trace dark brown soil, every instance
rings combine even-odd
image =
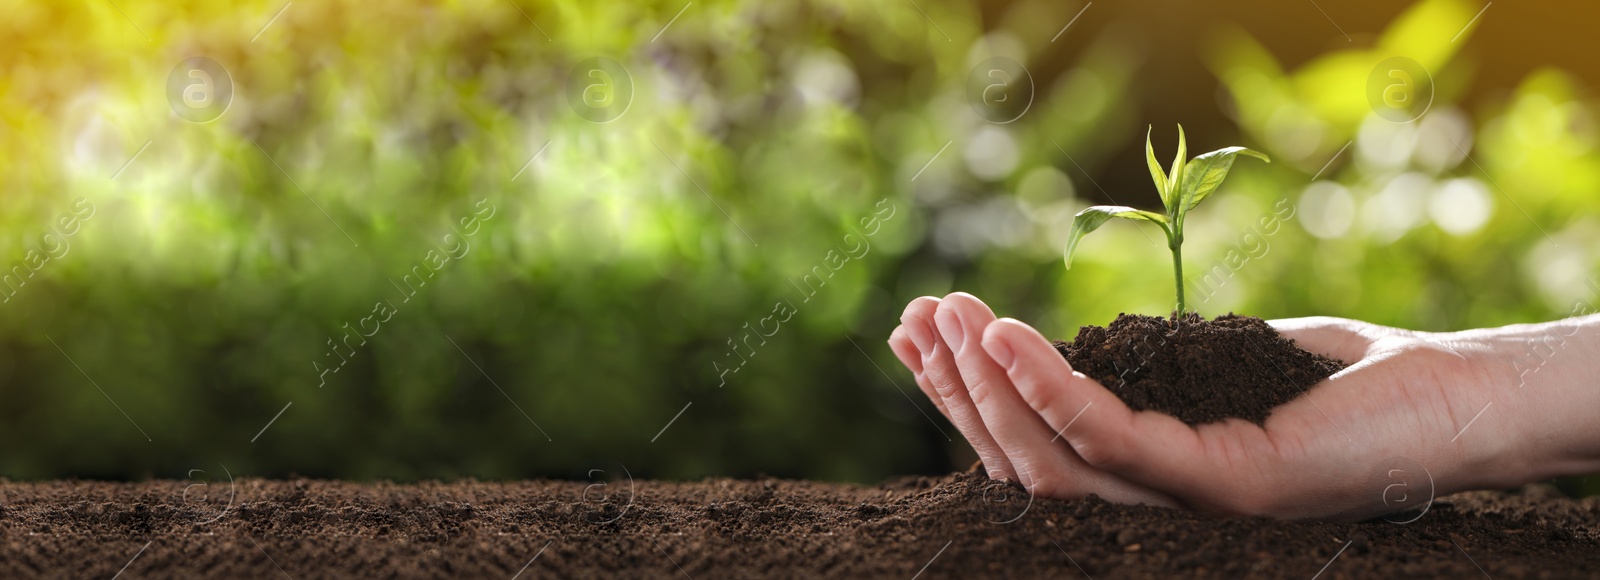
[[[1239,417],[1262,425],[1274,408],[1297,397],[1312,386],[1348,366],[1342,362],[1301,349],[1261,319],[1227,314],[1208,321],[1192,312],[1178,319],[1121,314],[1108,327],[1084,326],[1071,344],[1056,340],[1055,345],[1075,370],[1099,381],[1135,410],[1152,410],[1170,414],[1192,426]]]
[[[1296,523],[1257,519],[1215,519],[1171,509],[1113,505],[1092,497],[1081,501],[1033,500],[1017,487],[968,472],[937,478],[904,478],[873,487],[772,480],[675,483],[615,482],[429,483],[410,485],[240,479],[230,508],[226,481],[202,487],[181,480],[140,483],[0,483],[0,578],[57,577],[126,577],[309,578],[350,576],[504,578],[604,577],[705,578],[875,577],[896,578],[1046,577],[1141,578],[1147,577],[1290,578],[1417,577],[1574,578],[1600,575],[1600,499],[1570,500],[1541,485],[1515,493],[1477,492],[1442,498],[1413,523]]]

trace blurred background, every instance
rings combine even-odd
[[[906,301],[962,289],[1056,337],[1125,312],[1164,313],[1173,307],[1168,254],[1148,230],[1119,223],[1087,239],[1071,272],[1060,261],[1072,214],[1092,203],[1159,207],[1141,151],[1148,126],[1164,163],[1183,123],[1192,153],[1238,144],[1270,153],[1272,165],[1247,161],[1189,221],[1186,250],[1193,306],[1208,317],[1232,311],[1270,318],[1328,314],[1417,329],[1445,330],[1557,319],[1599,299],[1600,173],[1591,28],[1600,8],[1586,2],[1184,2],[739,0],[653,3],[504,0],[433,2],[0,2],[0,259],[0,478],[176,478],[221,464],[233,475],[378,479],[574,477],[620,465],[635,477],[777,476],[863,482],[967,467],[971,451],[922,396],[884,343]],[[1600,478],[1561,481],[1568,493],[1600,493]],[[1292,210],[1279,229],[1261,230],[1261,217]]]

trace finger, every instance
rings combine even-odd
[[[891,333],[888,343],[894,353],[904,366],[914,374],[920,374],[923,370],[920,352],[910,338],[904,325],[899,325]]]
[[[941,337],[949,347],[967,393],[991,435],[1012,465],[1020,482],[1035,493],[1056,497],[1082,496],[1067,489],[1073,482],[1064,467],[1088,468],[1068,447],[1053,439],[1053,433],[1041,417],[1021,399],[1003,370],[980,345],[984,330],[996,318],[988,307],[970,294],[954,293],[944,298],[938,305],[934,318]]]
[[[1266,321],[1283,336],[1292,340],[1305,350],[1340,360],[1346,363],[1353,363],[1364,358],[1374,339],[1362,333],[1354,322],[1346,319],[1327,317],[1306,317],[1299,318]]]
[[[902,326],[898,326],[891,334],[889,341],[891,349],[903,364],[912,371],[915,381],[922,392],[937,408],[947,421],[951,418],[941,397],[922,373],[923,368],[920,354]]]
[[[970,294],[956,293],[942,300],[934,316],[942,336],[951,347],[969,394],[990,432],[1011,463],[1023,485],[1036,495],[1057,498],[1077,498],[1093,493],[1113,502],[1176,506],[1172,499],[1090,466],[1077,455],[1021,397],[1003,368],[993,360],[981,344],[986,327],[995,321],[992,310]]]
[[[991,478],[999,479],[1016,479],[1015,472],[1003,451],[995,441],[969,396],[949,347],[937,333],[934,318],[940,299],[924,296],[912,302],[902,316],[902,323],[918,346],[922,356],[923,374],[942,400],[951,420],[963,434],[979,457]]]
[[[1151,412],[1134,413],[1119,399],[1094,380],[1072,370],[1069,364],[1043,336],[1027,325],[1009,318],[988,325],[981,345],[1006,372],[1022,399],[1091,466],[1106,470],[1143,485],[1184,496],[1190,482],[1203,476],[1205,449],[1196,431],[1169,415]]]

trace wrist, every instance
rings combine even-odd
[[[1503,415],[1499,423],[1505,426],[1500,444],[1490,444],[1482,457],[1465,458],[1466,468],[1487,487],[1507,487],[1554,477],[1600,471],[1600,385],[1600,315],[1590,315],[1537,324],[1527,324],[1450,333],[1451,342],[1471,344],[1481,356],[1473,357],[1485,382],[1487,399],[1496,407],[1488,412]]]

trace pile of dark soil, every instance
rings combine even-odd
[[[904,478],[873,487],[794,481],[612,482],[431,483],[408,485],[305,481],[238,480],[230,508],[226,481],[198,488],[192,482],[110,483],[0,483],[0,578],[58,577],[133,578],[193,577],[244,578],[392,577],[541,578],[784,578],[1161,577],[1273,578],[1428,577],[1558,578],[1591,577],[1600,567],[1600,499],[1568,500],[1539,485],[1514,493],[1475,492],[1442,498],[1413,523],[1294,523],[1252,518],[1214,519],[1178,510],[1109,504],[1093,497],[1078,501],[1033,500],[1016,486],[967,473],[935,478]]]
[[[1073,342],[1055,341],[1055,345],[1075,370],[1099,381],[1135,410],[1152,410],[1173,415],[1191,426],[1237,417],[1262,425],[1274,408],[1295,398],[1314,385],[1346,367],[1345,363],[1301,349],[1259,318],[1227,314],[1208,321],[1193,312],[1176,319],[1122,314],[1108,327],[1083,326]]]

